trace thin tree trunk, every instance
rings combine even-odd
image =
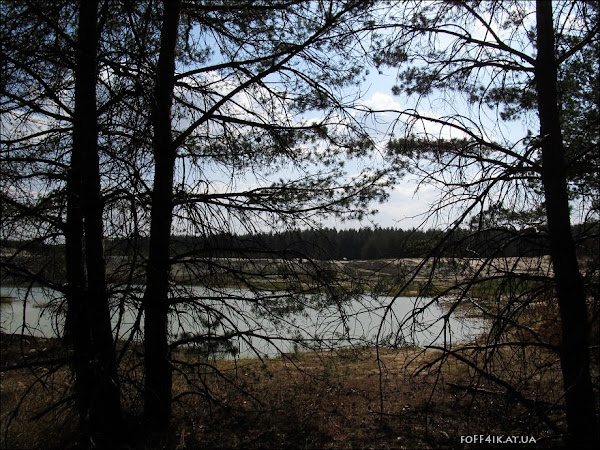
[[[121,413],[117,374],[106,288],[102,214],[103,209],[100,192],[96,93],[97,69],[96,61],[98,44],[97,15],[98,0],[82,0],[80,4],[75,75],[75,97],[72,168],[77,177],[77,186],[79,190],[78,220],[83,219],[83,229],[79,228],[77,232],[83,232],[85,245],[84,258],[87,271],[87,289],[80,290],[78,310],[79,319],[84,318],[83,326],[91,344],[85,356],[86,372],[89,377],[86,398],[89,403],[89,426],[92,437],[104,443],[113,442],[118,435]]]
[[[567,186],[566,165],[559,116],[557,92],[557,70],[555,57],[552,2],[538,0],[536,6],[538,55],[536,63],[536,76],[543,166],[542,177],[546,203],[546,211],[550,236],[551,253],[562,328],[562,342],[560,354],[567,410],[567,423],[571,448],[598,448],[599,440],[593,392],[590,374],[588,346],[589,340],[585,293],[575,249],[571,228]]]
[[[175,56],[181,4],[181,0],[165,0],[164,5],[160,50],[157,71],[152,117],[154,133],[153,142],[155,169],[152,199],[151,223],[147,272],[147,283],[144,298],[145,387],[144,400],[144,414],[147,421],[160,428],[166,428],[169,423],[171,411],[171,391],[172,376],[167,336],[169,303],[168,298],[170,266],[169,252],[172,216],[172,195],[176,150],[173,143],[171,113],[174,84]]]

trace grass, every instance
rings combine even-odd
[[[413,348],[380,350],[379,361],[374,348],[351,348],[333,352],[291,354],[271,359],[207,360],[188,353],[175,355],[183,363],[177,364],[173,382],[173,422],[167,434],[155,435],[139,422],[139,362],[134,351],[122,366],[123,403],[129,431],[125,447],[132,449],[169,448],[453,448],[460,447],[460,436],[476,434],[519,434],[543,438],[548,432],[513,399],[500,395],[483,394],[474,396],[468,387],[473,378],[467,366],[453,362],[440,373],[430,370],[415,375],[416,369],[440,354]],[[74,429],[75,415],[72,403],[66,402],[51,410],[51,404],[70,394],[71,378],[66,366],[56,370],[47,367],[41,370],[24,369],[2,372],[2,409],[1,414],[2,448],[70,448],[78,441]],[[48,359],[60,353],[59,342],[29,339],[24,343],[12,337],[2,341],[2,367],[24,360]],[[12,412],[20,402],[19,412],[7,429]],[[47,414],[37,418],[47,408]],[[36,382],[36,376],[44,380]]]

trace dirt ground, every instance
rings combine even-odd
[[[382,350],[378,358],[375,348],[363,348],[324,353],[302,353],[261,361],[257,359],[208,361],[192,367],[193,358],[189,355],[176,355],[180,362],[175,365],[173,416],[172,426],[167,435],[156,435],[139,423],[139,380],[135,379],[139,366],[132,356],[123,369],[123,402],[127,423],[127,432],[123,438],[123,448],[136,449],[159,448],[187,449],[200,448],[268,448],[381,449],[514,447],[498,440],[512,439],[518,448],[558,448],[564,442],[527,409],[492,386],[469,387],[470,374],[464,367],[454,364],[441,371],[432,370],[415,374],[416,370],[433,356],[416,349]],[[73,404],[68,399],[71,383],[69,372],[62,362],[65,355],[55,341],[27,339],[23,341],[12,336],[2,336],[1,406],[2,448],[87,448],[75,434],[76,419]],[[38,361],[53,361],[53,364],[36,365]],[[4,370],[22,364],[20,369]],[[18,405],[19,414],[12,414]]]
[[[246,385],[261,402],[261,406],[252,405],[230,414],[207,415],[199,428],[181,428],[181,435],[193,446],[256,448],[442,448],[470,447],[461,444],[461,436],[476,435],[497,436],[511,434],[531,436],[542,443],[547,434],[535,423],[526,424],[528,414],[513,401],[493,395],[473,397],[472,392],[458,387],[465,383],[459,367],[451,369],[449,374],[430,373],[414,376],[414,372],[428,357],[414,350],[384,351],[378,364],[374,348],[332,354],[304,355],[285,361],[278,361],[262,366],[255,362],[239,367],[239,376],[247,379]],[[247,404],[238,394],[230,393],[223,398],[224,403],[235,411],[240,403]],[[183,416],[193,413],[194,407],[184,411]]]

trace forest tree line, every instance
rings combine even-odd
[[[518,231],[504,227],[489,228],[476,233],[466,228],[456,230],[450,237],[450,243],[440,244],[447,234],[444,230],[431,228],[427,230],[386,227],[363,227],[338,230],[333,228],[287,230],[282,232],[269,232],[238,235],[230,233],[222,233],[206,236],[174,235],[171,241],[171,255],[175,257],[191,252],[213,258],[241,257],[248,258],[271,258],[275,257],[344,260],[362,260],[408,258],[424,258],[428,256],[441,256],[461,258],[494,257],[534,257],[549,254],[547,229],[535,227]],[[578,256],[583,257],[592,257],[600,252],[598,239],[599,227],[597,221],[573,226]],[[126,239],[110,239],[105,242],[106,256],[126,256],[135,253],[148,255],[149,241],[147,237],[139,237],[134,240]],[[24,248],[32,255],[52,254],[56,257],[64,253],[64,245],[49,245],[33,241],[3,241],[2,248]]]
[[[339,230],[332,228],[324,228],[316,230],[294,230],[277,233],[272,232],[238,236],[231,234],[221,234],[208,237],[175,236],[172,241],[173,254],[181,254],[187,249],[193,248],[197,251],[203,251],[213,257],[263,257],[266,253],[288,257],[342,260],[361,260],[407,258],[423,258],[429,255],[465,258],[490,257],[523,257],[547,255],[549,251],[545,229],[534,228],[518,233],[513,230],[505,228],[486,229],[475,234],[469,229],[460,229],[451,235],[451,243],[440,247],[440,243],[446,236],[446,232],[437,228],[427,230],[380,227],[370,228],[365,227]],[[575,226],[574,231],[579,256],[583,257],[596,255],[598,251],[598,240],[590,237],[589,228],[598,230],[598,223]]]

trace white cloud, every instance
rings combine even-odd
[[[400,104],[396,101],[394,97],[388,94],[379,91],[372,94],[370,99],[364,101],[363,105],[370,109],[378,111],[399,111],[401,108]],[[391,112],[386,112],[383,114],[394,114]]]

